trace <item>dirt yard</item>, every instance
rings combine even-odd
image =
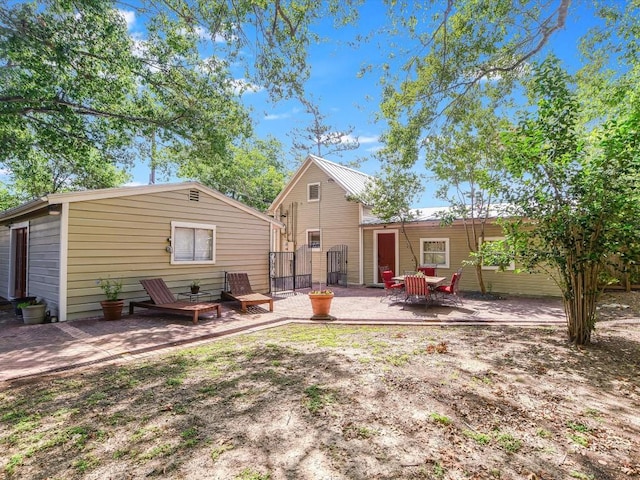
[[[97,367],[3,386],[0,395],[1,474],[10,479],[131,479],[154,478],[187,479],[594,479],[640,479],[640,294],[616,295],[603,298],[600,321],[590,347],[579,350],[566,342],[564,328],[458,327],[355,327],[332,325],[296,325],[228,339],[158,357],[146,362]]]

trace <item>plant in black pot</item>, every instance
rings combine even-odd
[[[22,311],[23,322],[30,325],[33,324],[39,324],[44,323],[45,318],[46,314],[46,304],[42,301],[34,299],[29,301],[20,303],[17,307]]]
[[[107,278],[105,279],[101,279],[97,282],[106,296],[106,300],[100,302],[105,320],[117,320],[121,319],[123,306],[124,306],[124,300],[120,299],[119,296],[122,290],[122,279],[115,279]]]
[[[199,293],[200,287],[200,281],[198,280],[193,280],[190,285],[190,290],[191,294],[195,294]]]

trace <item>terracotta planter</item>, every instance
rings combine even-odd
[[[124,300],[116,300],[112,301],[108,300],[100,301],[103,312],[104,320],[120,320],[122,316],[122,311],[124,304]]]
[[[329,314],[332,300],[334,296],[334,293],[328,294],[316,294],[310,293],[309,296],[311,302],[313,313],[312,319],[331,319],[335,318]]]

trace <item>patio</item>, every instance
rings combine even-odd
[[[101,318],[37,325],[24,325],[16,319],[9,305],[5,306],[0,315],[0,362],[4,367],[0,373],[0,381],[70,369],[102,362],[118,362],[148,356],[160,349],[177,348],[186,344],[210,341],[218,337],[241,334],[293,322],[309,322],[312,313],[307,291],[275,295],[274,313],[260,306],[251,306],[246,314],[241,314],[233,302],[223,302],[222,307],[222,318],[215,318],[215,313],[205,314],[198,325],[193,325],[189,317],[149,311],[126,315],[119,321],[105,321]],[[432,326],[459,325],[564,325],[564,314],[560,300],[552,298],[541,299],[517,297],[489,301],[465,298],[462,306],[391,303],[381,288],[351,287],[347,288],[333,288],[335,295],[330,313],[337,318],[331,324],[419,325]]]

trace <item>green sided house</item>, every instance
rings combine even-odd
[[[187,291],[192,280],[199,280],[202,289],[216,298],[224,288],[224,271],[240,271],[248,273],[253,289],[257,292],[269,291],[268,254],[275,244],[283,225],[278,221],[197,182],[131,187],[52,194],[0,213],[0,282],[0,295],[9,298],[36,296],[45,300],[51,313],[62,321],[100,315],[100,302],[105,297],[97,282],[102,278],[123,279],[123,300],[145,300],[147,296],[139,281],[146,278],[162,277],[174,294]]]
[[[364,190],[371,176],[310,154],[269,208],[269,212],[274,218],[282,220],[285,226],[276,239],[276,249],[293,252],[305,245],[311,249],[313,258],[313,282],[333,284],[329,252],[339,248],[346,252],[346,278],[349,284],[370,285],[382,283],[378,266],[389,265],[396,273],[414,269],[412,249],[421,265],[437,265],[438,276],[450,277],[470,255],[463,220],[455,220],[451,226],[442,226],[437,214],[446,207],[417,209],[414,220],[405,223],[406,238],[400,223],[384,222],[372,215],[370,207],[356,200]],[[505,271],[499,271],[497,267],[488,265],[482,268],[485,284],[492,292],[528,295],[560,295],[560,290],[547,274],[517,273],[514,264]],[[465,267],[460,286],[461,290],[479,290],[473,267]],[[496,222],[497,216],[490,220],[485,232],[486,241],[499,240],[503,235],[502,229]]]

